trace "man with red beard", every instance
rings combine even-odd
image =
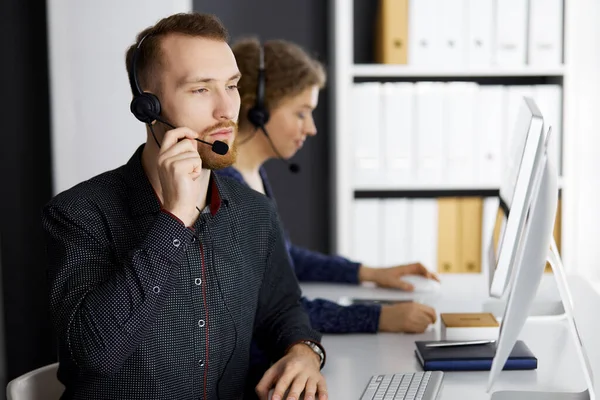
[[[265,197],[230,178],[217,177],[212,170],[229,166],[235,161],[234,142],[240,102],[237,86],[240,74],[224,28],[214,16],[202,14],[176,14],[141,32],[127,52],[126,61],[134,97],[130,108],[136,117],[147,124],[147,140],[125,165],[95,177],[56,196],[43,210],[43,226],[46,233],[52,317],[59,341],[59,378],[66,388],[62,399],[241,399],[248,368],[250,343],[253,337],[267,349],[273,364],[262,380],[258,395],[266,400],[268,389],[274,388],[273,399],[292,398],[327,399],[326,385],[320,370],[326,360],[319,333],[313,330],[300,303],[300,290],[288,258],[280,224],[273,204]]]

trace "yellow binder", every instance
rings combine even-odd
[[[460,231],[461,233],[459,241],[460,245],[460,255],[461,271],[468,273],[481,273],[482,247],[482,230],[483,208],[483,199],[476,197],[470,197],[460,199]]]
[[[377,63],[388,64],[407,64],[408,46],[408,0],[380,0],[378,10],[375,26],[375,46],[376,52],[375,57]]]
[[[561,230],[562,226],[561,221],[562,217],[561,206],[561,199],[559,198],[557,206],[557,211],[555,221],[553,234],[556,245],[560,254],[561,248]],[[545,272],[551,273],[552,271],[550,264],[546,262]]]
[[[459,240],[460,236],[459,225],[459,198],[448,197],[448,198],[438,198],[438,272],[443,273],[457,273],[462,272],[460,266],[460,258],[459,253],[460,249]]]
[[[503,220],[505,219],[505,215],[504,211],[500,208],[499,208],[496,216],[496,220],[494,222],[493,240],[494,248],[494,252],[497,256],[500,243],[500,237],[503,227]]]

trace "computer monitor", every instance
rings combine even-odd
[[[524,97],[518,113],[517,120],[510,141],[510,150],[506,156],[503,170],[505,171],[502,180],[499,193],[499,207],[494,229],[490,239],[488,250],[489,270],[489,290],[492,297],[501,298],[510,282],[519,236],[522,231],[526,215],[526,204],[529,204],[534,173],[540,161],[540,152],[545,141],[543,118],[541,113],[534,100],[528,97]]]
[[[560,290],[571,332],[575,341],[579,359],[584,367],[584,377],[589,390],[579,393],[559,393],[504,391],[497,392],[492,395],[492,400],[501,399],[595,399],[591,372],[573,316],[573,309],[567,284],[559,260],[554,259],[555,251],[551,250],[553,242],[553,231],[558,202],[558,176],[553,158],[548,157],[546,139],[543,149],[541,161],[535,171],[531,189],[531,198],[525,209],[526,219],[516,247],[512,281],[509,289],[505,312],[501,323],[496,352],[489,375],[488,393],[501,372],[516,342],[529,315],[530,308],[542,278],[547,260],[551,259],[551,264],[559,273],[555,274]]]

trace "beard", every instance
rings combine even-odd
[[[202,168],[210,170],[217,170],[229,167],[235,163],[237,155],[237,146],[234,140],[229,146],[229,149],[227,153],[223,155],[220,155],[212,151],[211,146],[198,142],[198,152],[202,160]]]
[[[204,130],[201,136],[203,140],[212,143],[212,141],[208,135],[216,130],[226,128],[233,128],[233,132],[230,145],[228,142],[229,149],[226,154],[222,155],[213,152],[211,146],[200,142],[197,143],[198,152],[202,160],[202,168],[209,170],[217,170],[229,167],[235,163],[237,155],[237,147],[235,139],[237,135],[237,124],[232,121],[222,122],[214,125]]]

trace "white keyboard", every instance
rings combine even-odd
[[[441,388],[443,377],[443,372],[439,371],[427,371],[424,372],[400,373],[396,374],[376,375],[372,377],[364,391],[360,400],[434,400],[437,398]]]

